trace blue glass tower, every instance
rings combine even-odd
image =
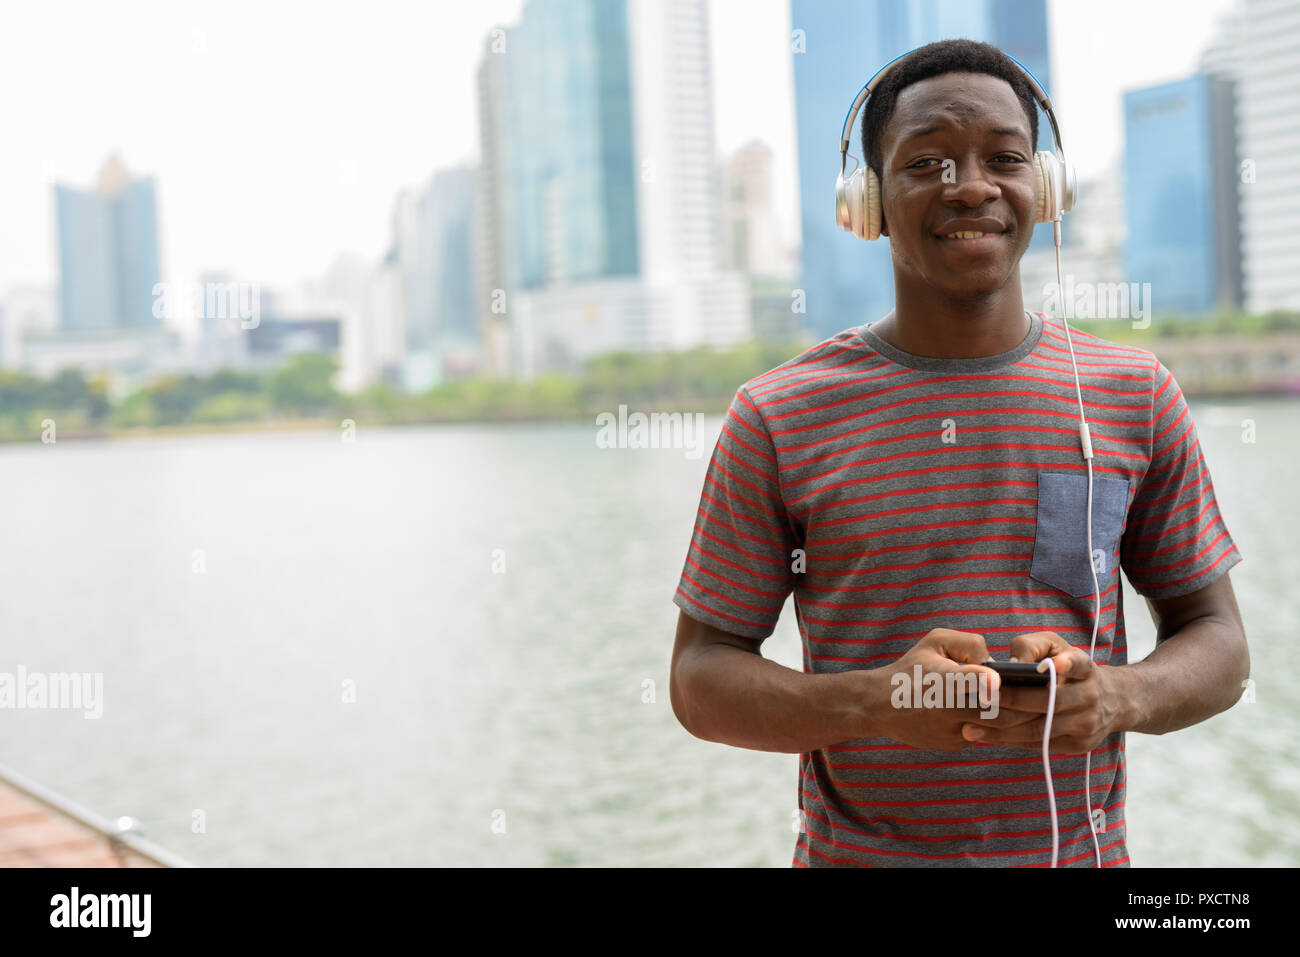
[[[1052,93],[1045,0],[872,0],[850,4],[824,0],[792,0],[791,29],[803,31],[804,51],[793,53],[796,124],[802,233],[803,275],[809,332],[824,337],[883,316],[893,307],[893,272],[887,238],[867,244],[840,229],[833,217],[834,184],[839,171],[838,136],[853,98],[874,73],[891,60],[915,48],[937,40],[962,37],[994,44],[1029,69],[1048,93]],[[1052,149],[1050,128],[1040,108],[1039,149]],[[1051,248],[1050,228],[1036,229],[1030,249]],[[858,131],[852,131],[850,154],[863,160]]]
[[[1218,304],[1239,304],[1241,283],[1234,152],[1224,155],[1223,147],[1234,142],[1230,92],[1222,81],[1200,73],[1183,80],[1125,92],[1124,99],[1125,139],[1125,193],[1127,217],[1126,269],[1132,282],[1151,283],[1152,307],[1157,312],[1200,316],[1213,311]]]
[[[55,185],[60,271],[60,328],[67,330],[110,329],[117,325],[118,293],[115,232],[111,205],[98,196],[60,185]]]
[[[155,193],[153,179],[126,180],[115,160],[110,162],[98,192],[91,193],[60,185],[55,187],[60,271],[60,327],[65,330],[150,329],[161,328],[162,319],[153,315],[154,287],[160,278]]]
[[[156,201],[154,181],[149,177],[128,182],[113,202],[116,230],[116,268],[119,279],[118,324],[124,328],[159,328],[162,320],[153,315],[154,287],[160,278]]]
[[[637,274],[639,265],[628,26],[626,0],[528,0],[518,26],[509,32],[505,57],[508,94],[504,130],[506,164],[502,200],[505,223],[510,224],[509,251],[511,273],[520,289],[535,289],[552,283]]]

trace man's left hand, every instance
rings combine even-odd
[[[1113,731],[1120,730],[1124,703],[1114,669],[1097,666],[1084,651],[1074,647],[1054,632],[1044,631],[1015,636],[1010,645],[1011,661],[1036,662],[1051,657],[1057,673],[1056,699],[1049,750],[1058,753],[1085,753],[1094,750]],[[963,736],[968,740],[998,745],[1040,749],[1042,743],[1048,704],[1049,687],[1004,686],[996,692],[999,710],[995,718],[982,718],[963,727]]]

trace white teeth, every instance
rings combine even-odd
[[[970,231],[963,231],[949,234],[946,238],[953,239],[973,239],[980,238],[986,234],[982,232]]]

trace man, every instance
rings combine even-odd
[[[1062,323],[1024,310],[1018,266],[1034,227],[1032,159],[1037,137],[1036,103],[1018,68],[995,48],[963,40],[930,44],[895,64],[863,108],[863,148],[882,185],[882,234],[890,237],[896,308],[874,324],[846,330],[738,389],[710,464],[675,602],[680,612],[671,669],[671,700],[680,723],[696,737],[750,749],[798,753],[800,819],[794,866],[1046,866],[1052,857],[1049,795],[1040,758],[1048,690],[991,686],[1000,707],[915,707],[892,693],[917,674],[981,673],[988,658],[1054,662],[1059,677],[1049,750],[1060,823],[1060,866],[1126,866],[1124,733],[1160,734],[1190,726],[1234,705],[1249,673],[1248,645],[1227,573],[1241,559],[1218,511],[1211,479],[1179,386],[1151,353],[1072,333],[1094,452],[1092,549],[1101,598],[1094,662],[1089,656],[1095,600],[1084,527],[1086,488],[1074,377]],[[1157,648],[1141,662],[1128,665],[1118,564],[1148,603],[1157,627]],[[763,658],[760,650],[791,590],[803,648],[802,674]],[[1090,793],[1085,801],[1085,755],[1091,752]]]

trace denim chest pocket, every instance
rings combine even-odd
[[[1038,497],[1034,550],[1029,577],[1077,597],[1093,594],[1093,579],[1087,554],[1087,475],[1041,472],[1038,476]],[[1112,564],[1126,519],[1129,485],[1124,479],[1094,476],[1092,511],[1092,560],[1102,592],[1107,588],[1113,569]]]

